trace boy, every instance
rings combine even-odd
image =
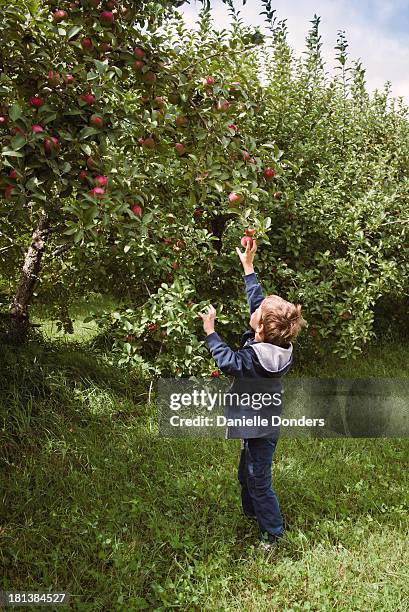
[[[246,292],[250,308],[250,330],[242,336],[240,348],[236,353],[222,341],[214,329],[216,312],[213,306],[209,306],[207,314],[201,314],[208,347],[220,370],[235,377],[235,381],[231,391],[239,389],[243,392],[245,382],[253,382],[252,387],[282,393],[281,378],[291,367],[293,359],[292,341],[306,324],[301,314],[301,306],[292,304],[275,295],[264,297],[261,287],[254,271],[253,262],[257,246],[254,239],[252,246],[248,243],[244,253],[236,249],[243,266]],[[236,435],[226,437],[242,437],[242,442],[238,476],[241,487],[241,496],[243,511],[246,516],[257,520],[259,531],[261,548],[268,550],[284,535],[283,521],[277,497],[271,486],[271,469],[272,459],[278,439],[279,431],[278,427],[234,427]]]

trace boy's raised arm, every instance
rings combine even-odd
[[[243,254],[237,246],[236,250],[243,266],[246,292],[251,314],[255,311],[264,299],[264,295],[260,284],[254,271],[254,266],[253,264],[255,253],[257,249],[257,245],[256,240],[253,240],[250,249],[250,241],[246,244],[246,249]]]

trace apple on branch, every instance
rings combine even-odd
[[[93,43],[91,38],[87,37],[86,37],[81,40],[81,45],[84,50],[91,50],[93,47]]]
[[[63,21],[68,17],[68,13],[64,10],[60,9],[56,9],[58,10],[55,10],[52,17],[55,24],[56,23],[57,24]]]
[[[138,47],[137,47],[132,51],[134,51],[134,55],[138,60],[142,60],[145,56],[146,55],[144,50]]]
[[[113,24],[115,20],[114,14],[110,11],[103,11],[100,15],[100,21],[102,25],[109,26]]]
[[[109,182],[107,177],[103,175],[99,175],[94,178],[94,184],[99,187],[107,187]]]
[[[275,177],[276,173],[274,169],[270,167],[268,167],[264,169],[263,174],[266,180],[271,180]]]
[[[89,122],[92,127],[94,127],[100,129],[103,127],[104,123],[103,119],[101,116],[94,114],[90,116]]]
[[[41,97],[37,95],[30,97],[29,102],[31,106],[38,109],[39,108],[44,105],[44,99]]]
[[[235,192],[231,192],[228,197],[229,202],[234,205],[239,203],[242,202],[243,198],[242,194],[237,193]]]

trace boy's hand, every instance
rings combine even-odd
[[[250,242],[247,243],[245,253],[241,252],[237,246],[236,251],[242,263],[245,275],[249,274],[254,272],[253,262],[256,250],[257,250],[257,245],[256,240],[253,239],[252,243],[252,247],[250,249]]]
[[[208,308],[207,313],[199,313],[199,316],[202,318],[203,322],[203,328],[207,335],[211,334],[215,331],[215,327],[216,311],[215,309],[211,304]]]

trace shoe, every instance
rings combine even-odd
[[[259,548],[260,550],[269,551],[274,550],[279,543],[284,537],[284,533],[283,533],[279,535],[269,536],[269,541],[266,541],[260,540],[259,544]]]

